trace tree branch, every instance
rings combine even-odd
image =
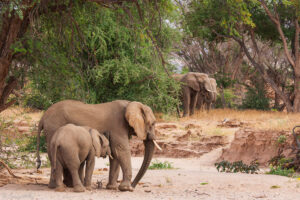
[[[275,25],[283,43],[285,53],[289,62],[293,67],[295,70],[295,63],[288,49],[288,46],[287,41],[284,34],[280,24],[279,17],[277,12],[276,11],[275,16],[271,13],[267,6],[265,1],[263,0],[259,0],[264,9],[271,20]]]

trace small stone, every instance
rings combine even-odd
[[[29,132],[30,131],[30,127],[24,126],[20,126],[22,127],[18,127],[18,131],[23,133],[24,132]]]
[[[150,193],[152,191],[149,189],[144,190],[145,192]]]

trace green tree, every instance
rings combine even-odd
[[[164,70],[171,71],[173,67],[168,65],[162,66],[161,58],[154,53],[158,52],[153,48],[153,42],[143,26],[135,26],[131,27],[130,16],[135,14],[131,7],[130,15],[124,12],[124,8],[112,11],[101,7],[96,7],[91,3],[75,6],[70,10],[72,14],[66,13],[65,18],[70,17],[69,21],[60,22],[54,19],[62,17],[55,13],[49,18],[41,18],[40,28],[36,32],[37,37],[30,41],[31,52],[28,56],[28,60],[35,65],[29,69],[30,86],[34,91],[27,99],[28,105],[33,104],[37,107],[46,108],[56,102],[65,99],[77,99],[92,103],[98,103],[121,99],[140,101],[150,106],[156,110],[167,112],[173,110],[178,103],[177,96],[178,86],[168,75]],[[158,48],[165,58],[172,49],[175,41],[179,39],[179,32],[170,26],[164,19],[172,21],[175,7],[167,4],[161,8],[163,21],[152,22],[151,34],[156,35]],[[72,33],[74,27],[78,28],[79,34]]]
[[[151,80],[152,85],[156,85],[158,92],[163,88],[169,88],[170,84],[166,77],[159,72],[163,70],[167,74],[169,69],[165,57],[169,47],[167,42],[172,42],[172,34],[168,33],[171,29],[162,31],[168,14],[168,21],[175,10],[172,1],[155,1],[127,0],[115,1],[111,0],[89,1],[67,0],[62,1],[34,0],[27,1],[15,0],[13,1],[0,1],[0,90],[0,113],[15,102],[17,98],[9,95],[16,93],[20,79],[17,75],[29,69],[31,74],[33,93],[48,101],[48,105],[65,98],[78,98],[91,102],[109,100],[117,96],[108,95],[101,99],[101,91],[95,91],[97,84],[100,88],[100,83],[96,79],[96,75],[99,77],[108,75],[108,70],[103,67],[109,67],[111,73],[117,72],[112,84],[129,84],[127,80],[136,80],[139,72],[147,72],[133,68],[143,66],[150,70],[147,75],[143,74],[138,81]],[[115,23],[114,28],[109,28],[110,24],[102,19],[103,26],[93,29],[100,22],[94,21],[90,24],[83,24],[90,22],[95,14],[101,20],[101,13],[96,12],[103,12],[103,16]],[[61,88],[55,88],[52,94],[40,94],[41,91],[50,91],[52,87],[47,87],[51,84],[60,84]],[[155,95],[172,105],[175,98],[168,99],[167,95]],[[125,66],[132,65],[130,72],[134,74],[124,78]],[[144,63],[150,63],[149,55],[153,55],[152,69]],[[80,15],[80,6],[85,7],[85,15]],[[167,83],[165,86],[158,84],[157,80]],[[120,96],[125,92],[113,90]],[[112,52],[118,48],[122,48],[122,52]],[[86,13],[92,10],[91,7],[95,7],[92,13]],[[102,31],[118,31],[115,33]],[[167,89],[172,93],[174,89]],[[53,76],[49,74],[55,74],[60,76]],[[117,25],[122,25],[119,30]],[[142,43],[140,38],[145,38]],[[135,37],[140,41],[134,41]],[[35,53],[39,50],[44,52]],[[141,56],[143,50],[145,55]],[[41,73],[39,77],[36,73]],[[39,84],[34,84],[39,80]]]
[[[298,0],[273,1],[255,0],[228,0],[224,1],[220,0],[193,0],[189,5],[189,11],[186,15],[186,20],[188,29],[194,36],[204,38],[210,41],[220,42],[229,39],[234,39],[242,48],[251,64],[259,71],[265,82],[269,83],[273,89],[286,105],[288,112],[300,112],[300,64],[299,41],[299,28],[300,4]],[[286,59],[287,59],[294,73],[294,100],[290,100],[287,95],[281,90],[272,78],[266,72],[267,67],[263,61],[261,51],[257,43],[258,40],[273,42],[281,45],[284,50]],[[246,42],[249,38],[251,42],[251,46]]]

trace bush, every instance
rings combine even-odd
[[[175,168],[171,165],[173,164],[167,161],[163,162],[162,162],[155,160],[157,161],[152,162],[148,169],[152,170],[159,169],[173,169]]]
[[[270,171],[265,174],[268,174],[277,175],[291,177],[295,174],[295,172],[293,168],[287,169],[288,168],[283,168],[280,166],[270,166]]]
[[[234,95],[233,91],[230,89],[224,89],[224,97],[226,106],[233,108],[236,108],[237,106],[234,102],[234,101],[237,97],[238,96]],[[223,94],[219,93],[217,97],[216,104],[216,108],[223,108],[222,98],[221,95]]]
[[[258,163],[254,161],[249,165],[244,164],[242,161],[233,162],[233,163],[226,161],[222,161],[218,163],[215,163],[215,167],[217,168],[218,172],[231,172],[235,173],[239,172],[244,173],[250,173],[252,174],[257,173],[258,169],[259,171]]]
[[[26,139],[25,144],[21,145],[20,144],[19,151],[24,152],[36,152],[37,140],[37,136],[35,135],[28,137],[28,139]],[[47,152],[46,145],[46,136],[42,135],[40,137],[40,151],[43,152]]]
[[[266,92],[264,89],[252,88],[248,88],[247,91],[245,99],[243,99],[242,108],[245,109],[249,109],[266,110],[270,110],[270,104],[269,106],[270,99],[265,96]]]

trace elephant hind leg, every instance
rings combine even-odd
[[[63,183],[68,187],[73,187],[73,182],[71,174],[69,170],[67,169],[69,168],[63,168]]]
[[[57,162],[56,164],[56,168],[54,173],[56,186],[55,191],[57,191],[61,192],[65,191],[65,187],[62,181],[63,169],[63,168],[60,162]]]
[[[76,156],[72,156],[74,157],[68,157],[71,158],[67,161],[65,161],[67,167],[71,175],[73,182],[74,192],[83,192],[85,191],[85,187],[84,189],[82,182],[80,178],[79,173],[80,163],[81,165],[79,158]]]

